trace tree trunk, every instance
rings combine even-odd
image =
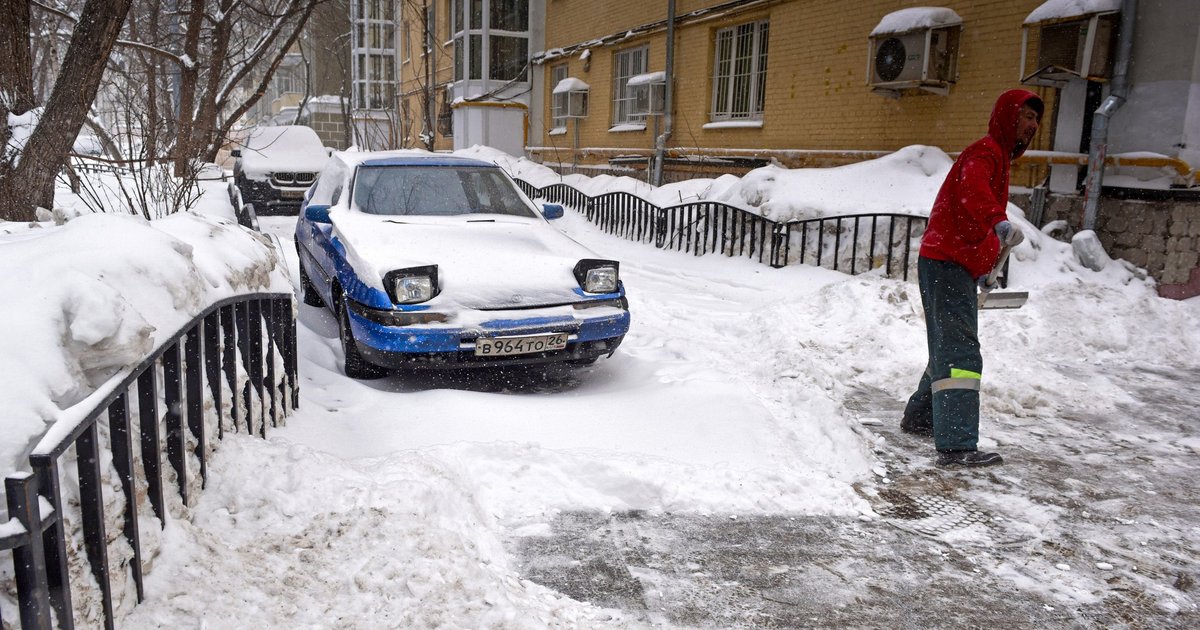
[[[49,208],[53,205],[55,177],[62,167],[95,97],[112,48],[118,37],[132,0],[88,0],[82,10],[52,93],[39,124],[29,139],[17,166],[0,173],[0,220],[35,221],[35,208],[39,206]]]
[[[31,20],[28,0],[0,0],[0,91],[6,96],[4,106],[12,113],[23,114],[37,105],[33,89],[32,62],[30,43],[30,32]],[[0,119],[0,125],[7,126],[7,117]]]
[[[174,174],[178,177],[184,177],[188,172],[193,153],[195,117],[196,110],[195,99],[199,74],[198,60],[205,5],[204,0],[192,0],[185,31],[184,52],[185,63],[180,68],[181,75],[177,117],[178,123],[174,154],[175,161]]]

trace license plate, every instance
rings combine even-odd
[[[280,197],[284,199],[302,199],[307,189],[294,190],[282,189],[280,192]]]
[[[474,354],[478,356],[506,356],[544,352],[564,349],[567,345],[568,333],[554,333],[556,334],[490,338],[480,338],[476,339]]]

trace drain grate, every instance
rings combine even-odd
[[[900,528],[931,537],[937,537],[951,532],[968,528],[974,525],[981,525],[989,529],[998,522],[997,518],[975,505],[965,501],[937,495],[922,495],[914,496],[900,490],[892,489],[882,489],[878,495],[888,503],[877,510],[885,519]]]

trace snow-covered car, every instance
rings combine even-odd
[[[304,201],[295,233],[303,301],[310,305],[326,305],[337,317],[346,375],[357,378],[378,377],[390,369],[427,367],[444,368],[560,362],[587,364],[616,351],[631,323],[618,262],[601,258],[548,223],[564,214],[561,206],[546,203],[539,209],[498,166],[477,160],[415,151],[388,152],[335,153]]]
[[[297,210],[306,191],[318,177],[330,154],[314,130],[304,125],[257,127],[248,132],[242,147],[233,150],[235,183],[241,193],[243,203],[253,203],[257,214],[269,214],[279,212],[293,212]]]

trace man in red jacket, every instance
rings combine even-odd
[[[916,392],[909,399],[900,428],[906,432],[933,436],[940,467],[985,466],[1003,463],[1000,454],[978,452],[979,394],[982,375],[982,359],[977,332],[977,288],[994,266],[1003,246],[1013,246],[1024,240],[1021,231],[1007,219],[1010,164],[1026,150],[1037,131],[1045,105],[1035,93],[1024,90],[1008,90],[999,97],[991,115],[987,135],[965,149],[953,165],[937,195],[921,245],[917,271],[926,320],[929,360]]]

